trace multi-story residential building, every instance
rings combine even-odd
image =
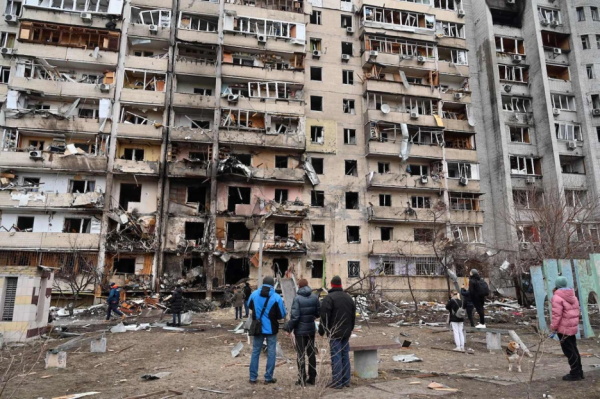
[[[164,4],[151,0],[114,1],[95,3],[9,1],[1,30],[0,93],[5,98],[0,119],[3,130],[0,155],[1,197],[0,266],[39,265],[58,267],[83,261],[95,263],[114,280],[132,290],[167,290],[173,282],[185,280],[194,290],[208,295],[245,278],[256,279],[261,261],[264,274],[292,272],[317,287],[337,273],[349,286],[375,268],[379,288],[405,294],[409,274],[419,298],[439,298],[447,284],[431,242],[440,228],[448,237],[477,246],[482,244],[483,207],[478,153],[484,118],[476,114],[482,91],[472,73],[482,74],[469,45],[483,39],[476,35],[471,0],[444,0],[336,2],[279,0],[200,2]],[[525,79],[532,74],[523,69],[502,72],[507,79]]]

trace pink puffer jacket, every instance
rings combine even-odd
[[[578,300],[574,293],[574,290],[570,288],[563,288],[555,291],[551,301],[552,305],[552,312],[551,331],[557,331],[562,334],[567,335],[576,335],[578,328],[580,311]]]

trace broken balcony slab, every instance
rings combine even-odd
[[[365,120],[374,121],[385,122],[397,124],[401,124],[404,123],[409,124],[413,124],[418,123],[419,126],[439,127],[433,115],[419,115],[417,120],[411,118],[410,113],[400,112],[390,112],[384,115],[380,110],[372,109],[368,109],[364,114]]]
[[[266,11],[270,18],[283,21],[291,22],[304,23],[303,7],[301,2],[290,0],[278,0],[274,1],[260,0],[253,2],[254,7],[248,7],[248,2],[241,0],[238,0],[226,3],[225,9],[237,12],[237,15],[242,15],[246,17],[264,18]]]
[[[402,137],[403,136],[399,135],[395,140],[382,141],[370,140],[368,143],[367,155],[387,156],[393,156],[398,157],[401,151]],[[427,145],[410,144],[409,151],[409,157],[414,158],[437,159],[443,159],[443,148],[437,144]],[[464,159],[462,158],[447,158],[452,159]]]
[[[400,240],[392,241],[387,241],[373,240],[370,253],[374,255],[380,255],[397,256],[400,254],[405,253],[407,246],[412,249],[414,254],[424,255],[435,255],[434,251],[430,243],[420,243],[412,241],[404,241]]]
[[[183,160],[168,163],[168,170],[169,176],[174,177],[198,177],[205,178],[210,176],[210,163],[204,162],[196,162],[189,160]]]
[[[252,168],[252,179],[255,180],[269,182],[282,182],[292,184],[304,184],[305,178],[305,171],[302,169],[276,168],[272,169]]]
[[[216,61],[188,58],[180,56],[176,58],[174,70],[176,74],[196,75],[201,76],[215,76],[216,70]]]
[[[37,170],[45,169],[55,171],[83,172],[100,173],[105,173],[107,166],[107,158],[104,156],[80,155],[65,155],[54,153],[42,153],[42,159],[35,159],[30,157],[29,152],[2,152],[2,166],[5,168],[13,168]]]
[[[224,43],[226,46],[261,49],[269,51],[293,53],[298,52],[303,52],[305,47],[305,43],[297,44],[290,40],[280,40],[270,39],[265,43],[259,43],[255,35],[241,36],[238,34],[231,34],[230,32],[226,32],[224,39]],[[215,41],[217,36],[215,33]]]
[[[397,207],[375,206],[369,208],[369,221],[376,222],[405,223],[429,223],[433,222],[433,213],[427,209],[415,209],[407,207]]]
[[[156,140],[162,140],[163,132],[162,125],[146,124],[146,125],[127,123],[118,123],[118,138],[140,138]]]
[[[57,60],[69,62],[77,62],[90,63],[97,65],[116,66],[118,62],[118,52],[100,50],[98,59],[90,57],[94,49],[87,49],[53,46],[41,46],[37,44],[20,42],[18,52],[20,56],[28,56],[38,58],[43,58],[49,60]]]
[[[130,54],[126,56],[125,63],[125,68],[138,69],[144,69],[153,71],[157,71],[166,72],[168,67],[168,57],[161,58],[153,57],[143,57],[135,56]]]
[[[81,24],[81,18],[79,14],[80,13],[63,11],[57,8],[50,8],[46,9],[42,8],[30,8],[28,3],[25,8],[24,6],[20,17],[24,20],[51,21],[54,23],[63,25],[76,26]],[[106,22],[105,18],[98,17],[100,18],[92,18],[91,23],[86,23],[86,27],[91,28],[105,29]],[[115,29],[121,30],[122,22],[119,20],[115,20],[116,25]]]
[[[249,67],[233,64],[224,63],[222,67],[222,73],[224,77],[228,76],[238,78],[244,78],[256,80],[262,80],[279,81],[304,84],[305,76],[303,70],[285,69],[280,70],[263,68]]]
[[[47,96],[54,96],[80,98],[114,98],[114,86],[107,92],[103,92],[99,89],[99,85],[82,83],[53,81],[55,80],[33,79],[15,76],[11,78],[11,83],[9,87],[12,90],[31,92],[40,92]]]
[[[49,118],[43,115],[27,115],[19,119],[6,118],[6,126],[12,128],[30,131],[55,131],[63,133],[71,132],[97,134],[100,130],[101,125],[97,119],[82,118],[74,117],[62,120],[51,117]],[[107,121],[102,132],[110,133],[111,127],[111,122]]]
[[[218,37],[217,32],[206,32],[194,30],[184,29],[179,28],[177,31],[177,36],[179,40],[186,42],[195,43],[212,44],[214,45],[218,44]],[[253,41],[256,42],[256,39]]]
[[[419,85],[413,84],[406,88],[401,81],[392,81],[371,79],[367,79],[363,85],[363,87],[366,91],[382,93],[387,93],[395,95],[399,95],[423,97],[429,97],[438,98],[440,97],[440,93],[439,89],[430,87],[429,85]]]
[[[164,107],[165,101],[165,92],[161,91],[147,90],[135,89],[127,88],[123,88],[121,94],[121,100],[127,102],[139,104],[145,104]]]
[[[140,174],[151,175],[157,175],[159,172],[159,162],[151,161],[138,161],[122,159],[116,159],[114,162],[114,168],[115,172],[128,173]]]
[[[169,137],[170,141],[180,141],[202,143],[212,143],[213,137],[213,132],[210,130],[189,128],[189,127],[178,126],[172,129],[169,133]]]
[[[370,188],[406,189],[427,190],[433,190],[437,191],[445,189],[444,188],[442,179],[436,181],[431,177],[429,175],[425,183],[420,176],[412,176],[405,173],[400,174],[390,173],[382,174],[375,173],[367,175],[367,187]]]
[[[243,97],[238,97],[237,104],[234,105],[229,102],[227,98],[221,98],[220,103],[223,108],[250,110],[261,113],[274,114],[304,115],[305,110],[304,101],[300,100],[293,100],[266,98],[253,98],[251,99]]]
[[[304,150],[306,147],[306,135],[302,132],[294,132],[287,134],[268,134],[259,131],[229,130],[221,130],[219,133],[219,142],[227,144],[236,144],[248,146],[267,147],[298,150]]]
[[[100,238],[100,234],[57,233],[43,232],[0,232],[0,242],[3,242],[3,250],[20,249],[29,249],[38,250],[42,249],[59,250],[98,250]]]
[[[189,93],[173,93],[172,100],[172,105],[175,107],[211,109],[215,108],[216,104],[216,96],[206,96],[197,94]]]
[[[0,191],[0,207],[6,208],[7,207],[35,209],[38,208],[44,209],[53,208],[72,208],[77,207],[102,209],[104,202],[104,194],[96,192],[82,193],[41,193],[13,191]]]
[[[197,2],[187,2],[181,3],[179,7],[179,11],[183,12],[187,12],[200,14],[218,16],[219,14],[219,6],[218,2],[212,1],[206,1],[201,3]],[[142,1],[152,1],[150,0],[139,0]]]

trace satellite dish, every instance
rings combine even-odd
[[[390,106],[387,104],[382,104],[381,107],[381,112],[384,114],[388,114],[390,111]]]

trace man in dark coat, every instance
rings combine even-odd
[[[181,326],[181,313],[183,310],[183,290],[181,285],[177,285],[176,289],[172,292],[171,305],[171,310],[173,317],[173,326]]]
[[[107,299],[107,312],[106,321],[109,321],[111,317],[111,311],[121,316],[122,322],[126,317],[118,308],[120,297],[119,289],[116,283],[112,282],[110,284],[110,290],[109,295]]]
[[[237,288],[239,287],[234,286],[233,289],[233,293],[232,302],[233,306],[235,309],[235,320],[238,320],[238,314],[239,316],[239,320],[243,319],[242,318],[242,308],[244,300],[243,297],[243,293]]]
[[[461,288],[460,295],[463,301],[471,327],[475,327],[474,318],[474,306],[472,301],[470,292],[466,289],[465,288]]]
[[[478,284],[481,279],[477,270],[473,268],[470,273],[469,282],[469,292],[473,305],[479,316],[480,321],[476,328],[486,328],[485,324],[484,305],[485,301],[485,297],[479,295]]]
[[[302,279],[297,282],[299,288],[296,296],[293,301],[290,320],[287,325],[288,333],[294,332],[297,353],[298,377],[297,385],[314,385],[316,378],[316,366],[315,335],[316,329],[314,320],[320,317],[320,305],[318,297],[313,294],[306,279]],[[305,353],[308,358],[309,365],[308,376],[308,380],[306,377],[306,370]]]
[[[351,368],[349,357],[349,340],[355,325],[356,307],[352,297],[345,292],[342,287],[342,279],[338,276],[334,276],[331,281],[331,288],[321,304],[321,321],[319,327],[319,333],[321,336],[326,332],[330,340],[330,350],[332,366],[332,381],[329,386],[338,389],[350,386]]]
[[[252,290],[248,282],[245,282],[245,284],[243,288],[244,299],[245,315],[246,319],[249,315],[249,300],[252,293]]]

